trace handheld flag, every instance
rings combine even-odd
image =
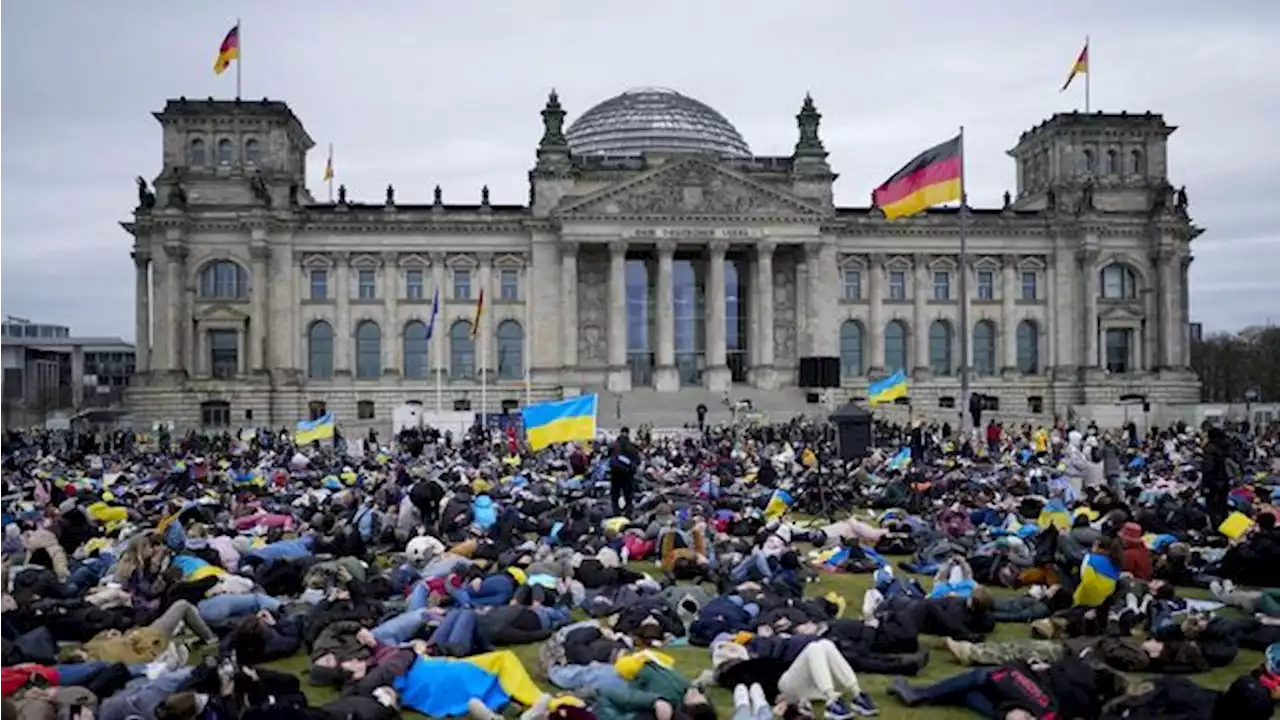
[[[962,199],[963,185],[962,136],[958,136],[929,149],[917,156],[873,191],[873,203],[884,212],[886,219],[890,220],[915,214],[933,206]]]
[[[896,470],[905,468],[910,465],[911,461],[910,446],[903,446],[890,460],[886,467],[887,470]]]
[[[596,423],[598,407],[598,395],[593,393],[558,401],[543,402],[526,407],[521,410],[522,422],[530,448],[537,451],[555,443],[594,440],[596,433]]]
[[[470,338],[474,340],[478,334],[481,320],[484,308],[484,289],[481,288],[471,328]]]
[[[1089,58],[1088,60],[1089,47],[1087,39],[1084,46],[1079,54],[1070,71],[1068,77],[1060,89],[1060,92],[1065,91],[1070,85],[1077,75],[1084,74],[1088,75],[1088,70]]]
[[[426,339],[429,340],[433,337],[434,328],[439,312],[439,288],[436,286],[434,293],[430,319],[426,329]]]
[[[1086,555],[1080,570],[1080,582],[1073,595],[1074,605],[1078,607],[1097,607],[1103,604],[1115,591],[1121,572],[1107,555],[1090,552]]]
[[[333,145],[329,144],[329,151],[325,167],[323,172],[322,179],[325,181],[329,181],[333,179],[335,174],[334,172],[333,155]]]
[[[316,441],[320,441],[333,438],[335,433],[335,424],[332,410],[315,419],[299,421],[296,425],[295,432],[295,443],[299,445],[306,445]]]
[[[899,369],[887,378],[874,383],[869,387],[868,398],[871,405],[875,405],[892,402],[898,398],[908,396],[908,386],[905,372]]]
[[[240,56],[239,31],[239,23],[226,34],[222,42],[214,64],[214,72],[219,75],[226,71],[230,65],[232,60],[238,60]]]

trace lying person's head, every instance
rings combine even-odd
[[[993,600],[988,590],[982,586],[976,586],[970,596],[966,601],[966,605],[970,611],[976,615],[986,615],[990,613],[993,605]]]

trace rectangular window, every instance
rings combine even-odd
[[[1032,271],[1024,271],[1021,275],[1021,298],[1024,300],[1034,300],[1038,299],[1038,277],[1036,272]]]
[[[362,269],[358,271],[357,279],[358,281],[358,298],[363,300],[374,299],[377,297],[376,286],[376,271],[367,269]]]
[[[201,417],[202,425],[206,427],[226,427],[230,426],[231,415],[229,402],[221,401],[209,401],[201,404]]]
[[[1119,374],[1127,373],[1131,366],[1132,330],[1124,328],[1110,328],[1105,331],[1105,354],[1106,368],[1109,372]]]
[[[419,269],[406,270],[405,279],[405,290],[407,299],[416,300],[420,300],[424,298],[424,271]]]
[[[375,419],[375,405],[373,401],[362,400],[357,403],[357,419],[364,420],[371,420]]]
[[[312,270],[310,274],[310,300],[325,300],[328,296],[327,288],[328,280],[328,272],[325,270]]]
[[[906,278],[905,271],[897,270],[889,272],[889,299],[894,300],[906,300]]]
[[[933,281],[934,290],[933,295],[934,300],[949,300],[951,296],[950,291],[950,276],[949,272],[943,271],[934,272]]]
[[[471,300],[471,274],[470,270],[464,269],[455,269],[453,272],[453,299],[458,300]]]
[[[237,330],[219,329],[209,330],[208,336],[210,351],[210,364],[212,377],[219,379],[233,379],[238,373],[238,334]]]
[[[506,301],[519,301],[519,280],[518,271],[514,269],[503,269],[500,273],[500,299]]]
[[[861,298],[861,274],[859,270],[852,269],[848,269],[843,271],[843,298],[846,300],[857,300]]]
[[[994,300],[994,275],[992,271],[979,271],[977,274],[977,299],[982,300]]]

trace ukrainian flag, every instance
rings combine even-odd
[[[793,498],[790,493],[783,489],[779,488],[772,495],[766,507],[764,514],[767,521],[771,522],[779,519],[784,515],[794,502]]]
[[[296,424],[295,435],[295,443],[299,445],[306,445],[316,441],[332,439],[335,433],[335,425],[333,413],[330,411],[315,419],[300,421]]]
[[[1080,607],[1099,607],[1115,592],[1120,572],[1108,556],[1091,552],[1086,555],[1081,567],[1080,583],[1073,595],[1074,605]]]
[[[540,403],[522,409],[521,413],[527,439],[532,449],[536,451],[555,443],[590,440],[595,439],[598,402],[598,395],[593,393],[563,400]]]
[[[869,388],[868,398],[871,405],[893,402],[895,399],[908,396],[908,386],[905,372],[899,369],[887,378],[872,384]]]
[[[887,470],[895,470],[905,468],[911,464],[911,458],[910,447],[904,446],[891,458],[887,466]]]
[[[1066,531],[1070,529],[1072,520],[1065,503],[1060,499],[1055,498],[1045,504],[1038,518],[1038,525],[1042,530],[1052,525],[1060,531]]]

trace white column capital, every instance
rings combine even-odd
[[[675,240],[664,239],[657,241],[656,246],[660,257],[663,256],[673,256],[678,247],[678,243]]]
[[[629,248],[629,241],[622,239],[618,239],[609,242],[608,245],[611,255],[615,257],[624,257]]]

